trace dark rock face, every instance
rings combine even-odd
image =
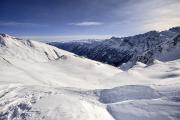
[[[57,42],[47,43],[49,44],[57,47],[74,53],[78,55],[87,57],[87,58],[105,63],[118,67],[122,65],[123,63],[132,62],[132,66],[138,61],[147,64],[147,65],[152,64],[156,55],[160,54],[165,51],[167,51],[171,49],[179,43],[180,43],[180,27],[175,27],[177,28],[172,28],[166,31],[159,32],[155,31],[151,31],[144,34],[137,35],[128,37],[120,38],[113,37],[110,39],[99,41],[86,41],[80,42],[82,41],[62,42]]]

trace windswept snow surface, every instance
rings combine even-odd
[[[137,63],[134,67],[127,71],[122,71],[114,67],[84,58],[80,57],[76,55],[42,43],[28,40],[21,40],[5,34],[1,34],[0,37],[0,112],[0,120],[50,120],[180,120],[180,58],[173,61],[160,62],[157,59],[154,64],[150,66],[148,66],[142,63]]]

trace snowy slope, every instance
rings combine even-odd
[[[127,71],[122,71],[114,67],[84,58],[57,48],[39,42],[28,40],[21,40],[5,34],[1,34],[0,37],[0,112],[0,120],[21,120],[25,119],[30,120],[39,120],[43,119],[48,120],[158,120],[180,120],[180,110],[180,61],[179,57],[175,60],[166,62],[161,62],[156,60],[154,64],[150,66],[138,62],[134,67]]]
[[[3,71],[0,73],[2,78],[7,78],[0,80],[5,83],[8,82],[13,82],[13,81],[25,84],[39,83],[45,85],[56,85],[66,87],[76,87],[76,86],[80,87],[79,82],[83,84],[88,84],[88,86],[82,84],[82,88],[88,88],[95,87],[103,82],[103,78],[112,76],[121,71],[111,66],[99,63],[99,62],[89,60],[84,58],[80,58],[80,57],[71,53],[56,48],[43,43],[41,43],[34,41],[29,41],[17,40],[9,35],[5,37],[1,37],[1,40],[5,45],[1,47],[0,52],[1,57],[2,61],[2,67]],[[4,65],[4,62],[6,62],[8,66],[6,69],[3,69]],[[6,76],[7,72],[4,70],[10,71],[15,71],[13,72],[8,72],[8,75]],[[57,80],[62,79],[61,82]],[[23,74],[23,79],[21,78]],[[109,80],[105,81],[108,82]],[[89,83],[86,82],[89,81]]]

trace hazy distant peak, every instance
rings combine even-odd
[[[173,32],[180,33],[180,26],[176,27],[174,27],[170,29],[169,30]]]

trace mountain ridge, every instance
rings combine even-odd
[[[179,47],[180,27],[175,27],[168,30],[160,32],[155,31],[151,31],[146,33],[133,36],[120,38],[114,37],[110,39],[99,41],[92,41],[88,43],[84,42],[67,42],[63,43],[59,42],[49,43],[49,44],[68,51],[72,52],[81,56],[84,56],[90,59],[98,61],[105,63],[107,63],[114,66],[123,68],[123,66],[120,66],[128,63],[129,65],[128,69],[135,65],[136,62],[138,61],[146,64],[149,65],[153,63],[154,59],[158,59],[160,54],[162,54],[172,48]],[[167,43],[169,45],[163,45],[163,43]],[[161,55],[160,60],[162,60],[163,59]],[[167,49],[166,46],[170,46]]]

